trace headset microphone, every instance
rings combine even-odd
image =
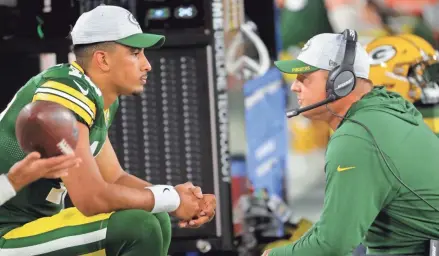
[[[287,112],[287,117],[289,118],[294,117],[302,113],[310,110],[324,105],[332,102],[336,100],[336,98],[334,95],[330,95],[329,97],[324,100],[314,104],[301,108],[296,110],[292,110]]]

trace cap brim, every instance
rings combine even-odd
[[[277,61],[274,63],[277,68],[284,73],[293,74],[300,74],[312,72],[319,70],[319,68],[309,65],[297,59],[293,60],[287,60]]]
[[[120,44],[135,48],[160,48],[163,44],[165,41],[165,37],[161,35],[152,34],[144,33],[138,33],[140,34],[135,34],[125,38],[117,40],[116,42]]]

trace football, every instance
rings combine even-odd
[[[44,159],[46,158],[63,154],[69,154],[73,153],[76,147],[78,138],[78,129],[75,117],[71,111],[63,106],[57,103],[46,101],[36,101],[26,105],[19,113],[15,125],[16,133],[16,137],[22,150],[27,153],[38,151]]]

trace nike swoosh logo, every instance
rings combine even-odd
[[[353,166],[349,167],[341,167],[340,164],[337,168],[338,173],[339,172],[342,172],[348,170],[356,168],[356,167]]]
[[[78,84],[80,83],[77,83],[75,80],[74,82],[79,88],[82,94],[83,93],[85,95],[89,94],[88,93],[88,89],[86,90],[82,87]]]

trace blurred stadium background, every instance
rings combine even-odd
[[[289,120],[285,118],[285,111],[296,106],[294,95],[288,92],[294,77],[283,75],[273,68],[273,60],[294,58],[308,39],[317,34],[327,32],[342,32],[346,27],[357,30],[364,45],[379,36],[406,33],[418,35],[428,41],[436,50],[439,46],[439,1],[433,0],[0,0],[0,77],[2,81],[2,92],[0,96],[0,109],[4,109],[14,94],[30,77],[55,64],[73,61],[74,57],[70,50],[69,31],[80,14],[100,4],[118,5],[133,11],[144,30],[167,35],[167,40],[162,50],[145,53],[153,67],[147,88],[140,97],[122,97],[120,112],[109,134],[122,164],[133,173],[154,183],[178,184],[189,180],[202,187],[205,192],[217,194],[218,200],[218,212],[213,222],[197,230],[175,229],[170,255],[259,255],[265,249],[295,241],[319,219],[324,198],[324,152],[331,132],[325,124],[299,117]]]

